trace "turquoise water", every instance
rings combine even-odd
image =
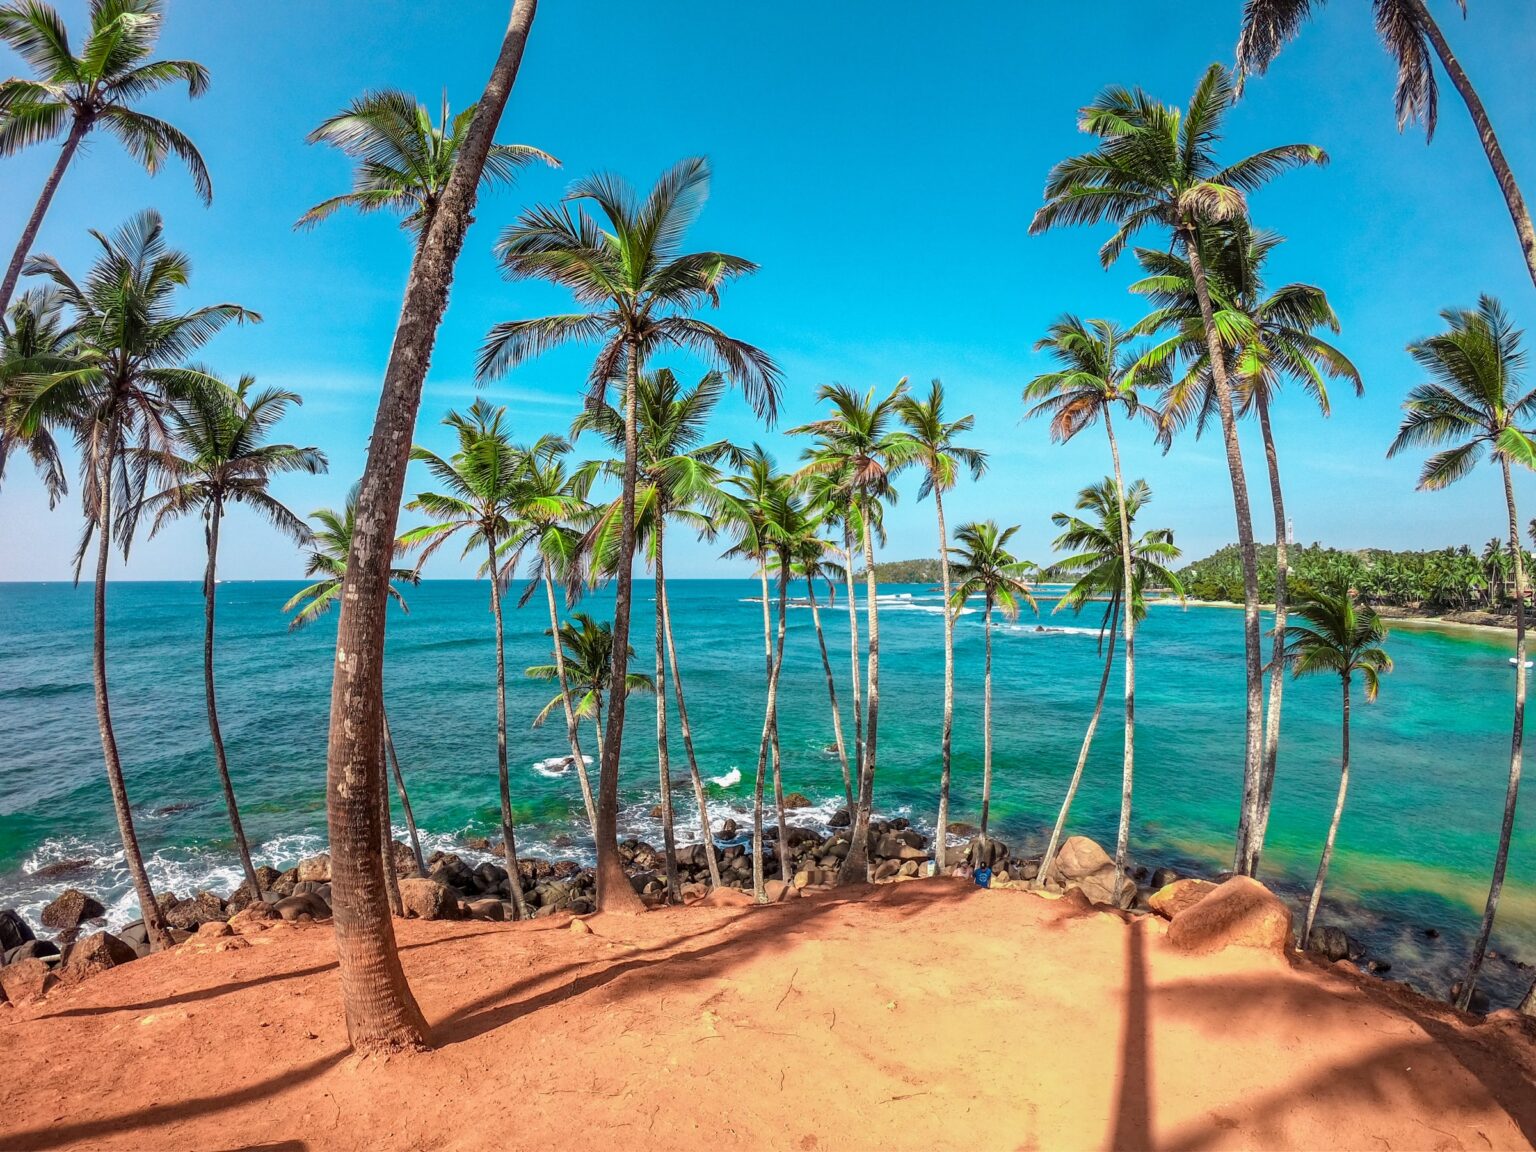
[[[1324,910],[1421,988],[1441,990],[1461,962],[1485,897],[1507,772],[1511,638],[1400,627],[1389,638],[1396,666],[1376,704],[1355,707],[1353,784]],[[0,586],[0,904],[34,914],[63,884],[31,877],[48,862],[88,857],[94,864],[77,884],[102,894],[116,923],[132,918],[135,906],[121,863],[95,726],[89,673],[90,591],[59,584]],[[200,586],[190,583],[125,583],[110,588],[109,658],[117,729],[140,834],[158,889],[232,888],[238,880],[208,743],[202,699]],[[1226,867],[1239,796],[1242,754],[1241,617],[1228,608],[1156,606],[1138,638],[1138,772],[1132,852],[1143,862]],[[298,584],[233,582],[219,586],[221,716],[245,823],[261,860],[283,867],[324,845],[324,756],[334,619],[290,635],[278,608]],[[393,614],[386,676],[388,709],[418,819],[431,845],[496,831],[493,640],[484,584],[431,580],[409,594],[410,615]],[[995,642],[995,821],[1006,840],[1038,849],[1070,775],[1097,684],[1096,617],[1061,614],[1000,626]],[[749,804],[764,692],[760,609],[754,580],[677,581],[673,611],[695,737],[716,820]],[[926,586],[882,588],[882,704],[876,808],[932,826],[942,695],[941,601]],[[1291,684],[1264,879],[1292,893],[1309,883],[1337,789],[1338,681],[1320,678]],[[525,852],[580,856],[588,850],[575,778],[544,776],[535,765],[565,752],[563,722],[530,729],[551,688],[521,679],[521,668],[549,660],[542,597],[507,615],[514,796]],[[781,731],[787,788],[805,792],[820,805],[799,819],[822,820],[841,800],[825,687],[808,609],[791,610]],[[982,628],[978,613],[958,624],[954,820],[975,820],[979,801]],[[1074,813],[1073,828],[1109,842],[1118,810],[1120,734],[1116,683]],[[1529,803],[1519,822],[1494,948],[1536,962],[1536,896],[1527,871],[1536,854]],[[648,811],[657,797],[652,700],[633,699],[624,755],[624,832],[660,840]],[[822,612],[850,739],[846,607]],[[640,670],[653,671],[650,585],[640,582],[634,632]],[[1486,985],[1497,1001],[1517,999],[1530,979],[1508,959],[1492,962]],[[612,594],[596,593],[585,608],[606,616]],[[674,735],[674,773],[686,770]]]

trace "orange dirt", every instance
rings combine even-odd
[[[280,926],[222,953],[203,941],[111,971],[30,1007],[0,1009],[0,1147],[177,1149],[952,1148],[1528,1148],[1536,1137],[1536,1046],[1522,1018],[1480,1024],[1382,982],[1242,949],[1192,959],[1169,948],[1161,920],[1123,921],[1023,893],[932,881],[832,893],[764,908],[701,906],[590,922],[591,933],[571,930],[568,916],[520,924],[398,922],[404,964],[439,1045],[431,1053],[357,1058],[346,1047],[331,934],[326,926]]]

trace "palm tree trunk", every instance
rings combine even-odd
[[[497,764],[504,862],[507,872],[514,919],[526,919],[527,910],[522,894],[520,870],[516,852],[514,823],[511,804],[507,739],[507,719],[503,611],[500,588],[501,582],[495,544],[488,536],[486,540],[491,602],[495,632],[497,725]]]
[[[862,675],[859,653],[860,640],[854,567],[856,554],[853,529],[846,519],[844,527],[846,567],[845,576],[850,632],[850,643],[852,706],[855,722],[853,769],[856,793],[858,781],[862,779],[862,769],[864,742],[863,732]],[[850,819],[856,808],[856,796],[849,803]]]
[[[1254,835],[1263,758],[1263,687],[1258,574],[1250,504],[1223,348],[1217,335],[1209,289],[1200,251],[1200,231],[1192,221],[1181,225],[1201,316],[1217,399],[1234,501],[1244,589],[1245,717],[1245,750],[1242,800],[1234,854],[1234,871],[1244,875],[1252,857],[1248,848]]]
[[[864,746],[860,761],[858,803],[853,817],[850,848],[840,874],[840,882],[868,882],[868,839],[873,800],[873,791],[877,749],[878,711],[878,666],[879,644],[877,593],[871,530],[867,513],[861,518],[864,555],[868,626],[868,653],[867,720]]]
[[[621,535],[614,611],[609,713],[602,745],[598,803],[597,856],[597,911],[641,912],[645,907],[626,876],[617,852],[618,778],[626,707],[630,622],[633,592],[633,562],[636,528],[636,489],[638,469],[637,397],[641,354],[637,339],[626,339],[626,376],[624,397],[625,453],[621,502]]]
[[[1109,645],[1093,712],[1082,743],[1072,778],[1037,874],[1039,883],[1043,883],[1054,861],[1073,801],[1082,777],[1102,711],[1117,645],[1118,617],[1120,598],[1116,596],[1111,606],[1108,631]]]
[[[1105,427],[1111,450],[1117,494],[1122,572],[1121,596],[1125,607],[1121,620],[1124,631],[1125,660],[1124,703],[1124,738],[1121,806],[1117,836],[1112,902],[1118,903],[1127,868],[1133,793],[1135,732],[1135,681],[1134,642],[1136,617],[1135,573],[1125,487],[1117,441],[1114,434],[1110,411],[1106,405],[1104,412]]]
[[[1246,873],[1256,877],[1267,831],[1278,759],[1283,691],[1286,680],[1283,657],[1288,605],[1288,536],[1284,500],[1267,402],[1262,389],[1255,389],[1255,400],[1264,444],[1275,523],[1276,557],[1275,599],[1268,707],[1266,719],[1263,769],[1260,784],[1257,821],[1250,845],[1250,858]]]
[[[259,895],[260,885],[251,858],[248,843],[239,817],[235,795],[229,771],[217,710],[214,665],[216,568],[222,507],[216,499],[208,508],[208,522],[206,531],[207,561],[204,583],[205,611],[204,660],[205,694],[211,740],[237,851],[251,892]]]
[[[666,686],[666,631],[661,605],[665,583],[663,551],[665,511],[658,505],[654,522],[655,654],[655,687],[657,743],[666,880],[669,902],[682,903],[670,778]]]
[[[852,779],[850,775],[849,762],[845,746],[839,707],[835,687],[835,680],[820,620],[819,608],[814,589],[814,578],[807,576],[806,584],[814,628],[827,683],[835,743],[843,779],[846,801],[851,812],[853,804]]]
[[[488,150],[516,76],[538,0],[516,0],[496,61],[439,204],[416,248],[385,376],[359,491],[355,534],[350,549],[338,631],[327,754],[327,810],[331,848],[334,927],[349,1040],[355,1048],[370,1051],[425,1047],[428,1028],[400,967],[377,850],[377,771],[382,729],[382,671],[390,572],[405,474],[424,381]]]
[[[1485,108],[1469,78],[1422,0],[1405,0],[1414,12],[1416,20],[1429,38],[1444,68],[1467,107],[1496,179],[1504,196],[1532,281],[1536,284],[1536,230],[1522,194],[1506,159]]]
[[[947,845],[952,769],[951,765],[954,697],[954,633],[955,617],[950,606],[951,576],[948,555],[948,537],[940,487],[936,483],[933,488],[940,544],[939,551],[943,600],[944,646],[944,699],[941,744],[941,775],[939,801],[934,837],[935,871],[942,876],[947,866]]]
[[[1499,841],[1489,893],[1479,931],[1456,1002],[1458,1009],[1466,1010],[1469,1006],[1486,952],[1496,914],[1506,870],[1515,817],[1522,766],[1524,713],[1527,693],[1526,647],[1525,575],[1510,466],[1507,456],[1501,458],[1511,541],[1515,570],[1516,635],[1515,676],[1516,680],[1509,776]]]
[[[764,879],[763,829],[763,805],[770,747],[775,725],[780,667],[780,661],[773,659],[773,651],[770,646],[764,724],[760,744],[755,780],[754,800],[753,871],[754,894],[758,903],[766,903],[766,893]],[[784,581],[787,587],[787,574]]]
[[[546,559],[543,564],[543,575],[550,617],[554,654],[554,661],[566,719],[567,735],[573,761],[590,827],[596,836],[597,816],[590,781],[579,740],[579,725],[572,702],[560,635],[560,624],[550,562]]]
[[[1309,902],[1298,947],[1303,952],[1307,947],[1315,921],[1335,845],[1337,833],[1345,804],[1349,778],[1350,752],[1350,676],[1342,676],[1342,731],[1341,776],[1336,802]]]
[[[107,580],[112,524],[112,482],[115,454],[110,448],[106,452],[99,483],[98,551],[93,604],[93,681],[98,724],[107,774],[126,864],[138,898],[151,950],[169,948],[173,944],[148,878],[137,839],[110,712],[106,662],[106,610]]]
[[[777,833],[780,879],[786,882],[790,880],[790,865],[778,724],[777,697],[775,692],[773,711],[773,775],[777,821]],[[781,572],[779,584],[779,595],[777,641],[775,664],[776,676],[782,673],[786,627],[787,597],[790,578],[790,558],[785,554],[781,559]]]
[[[992,776],[992,622],[993,600],[990,591],[986,597],[984,621],[985,643],[984,670],[983,729],[984,754],[983,761],[983,782],[980,821],[980,839],[983,845],[988,844],[988,838]]]
[[[3,330],[5,313],[9,306],[26,259],[34,244],[42,222],[65,172],[88,130],[87,126],[77,118],[73,122],[52,170],[29,217],[7,269],[4,280],[0,285],[0,330]]]
[[[658,611],[662,617],[671,668],[673,688],[678,708],[679,722],[693,789],[698,810],[702,840],[712,888],[718,888],[722,884],[705,790],[695,754],[674,637],[671,626],[669,596],[663,580],[658,587]],[[658,540],[658,558],[660,549]]]
[[[392,769],[415,859],[419,876],[425,877],[427,873],[426,865],[414,816],[387,717],[387,711],[381,710],[381,716],[385,747]]]
[[[378,759],[378,846],[388,903],[393,916],[403,918],[404,908],[399,889],[395,861],[386,767],[386,751],[381,740],[380,753]]]
[[[772,619],[770,609],[770,595],[765,556],[760,572],[763,612],[763,633],[765,649],[765,678],[770,679],[774,676],[775,663],[772,636]],[[772,772],[779,826],[778,833],[782,844],[783,831],[782,776],[781,755],[775,709],[771,737]],[[781,858],[780,863],[781,874],[785,866]]]

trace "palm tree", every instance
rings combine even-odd
[[[560,207],[541,206],[527,211],[503,233],[495,249],[509,279],[543,279],[569,289],[584,312],[499,323],[490,330],[476,368],[481,380],[494,379],[547,350],[566,343],[599,343],[601,348],[589,378],[592,395],[602,397],[612,381],[624,380],[625,457],[614,622],[614,680],[625,680],[629,647],[638,455],[637,403],[640,377],[651,354],[663,348],[685,348],[700,354],[742,388],[758,413],[772,419],[779,399],[779,370],[767,353],[729,335],[695,315],[707,304],[717,304],[721,287],[757,267],[742,258],[718,252],[682,252],[682,239],[708,191],[709,165],[703,158],[684,160],[663,175],[642,202],[620,178],[598,174],[578,182]],[[626,701],[621,695],[610,708],[599,782],[599,833],[597,839],[597,908],[641,910],[617,857],[618,772]],[[586,210],[585,202],[597,206],[602,223]]]
[[[1511,468],[1512,461],[1528,469],[1536,467],[1536,448],[1528,424],[1536,415],[1536,391],[1523,392],[1525,357],[1522,332],[1514,327],[1499,301],[1484,295],[1477,310],[1449,309],[1441,313],[1449,331],[1409,344],[1409,353],[1430,380],[1413,388],[1403,406],[1407,414],[1387,455],[1415,446],[1452,445],[1431,455],[1420,472],[1419,489],[1440,490],[1469,474],[1486,450],[1502,472],[1514,577],[1516,631],[1515,696],[1509,776],[1502,825],[1489,894],[1481,926],[1457,1000],[1457,1007],[1467,1008],[1483,962],[1504,879],[1521,775],[1524,714],[1527,688],[1526,655],[1525,572]]]
[[[77,581],[94,534],[97,544],[93,623],[93,674],[98,726],[124,852],[153,947],[165,946],[169,939],[139,851],[110,712],[106,657],[106,607],[108,563],[114,536],[126,559],[143,505],[145,470],[140,463],[145,453],[167,447],[168,411],[172,402],[214,382],[204,371],[186,366],[186,359],[229,323],[260,318],[233,303],[176,311],[176,295],[190,278],[189,260],[166,244],[159,214],[146,210],[110,234],[89,233],[101,250],[88,276],[78,283],[50,256],[29,260],[28,271],[52,282],[70,315],[66,364],[31,377],[13,410],[14,433],[28,441],[44,429],[69,430],[80,451],[85,528],[76,557]]]
[[[1040,865],[1039,876],[1046,877],[1054,861],[1102,711],[1115,648],[1113,637],[1117,620],[1126,613],[1127,596],[1131,613],[1138,622],[1146,617],[1146,589],[1163,586],[1183,598],[1182,582],[1171,566],[1181,554],[1169,529],[1152,529],[1144,533],[1126,550],[1121,539],[1134,525],[1137,514],[1152,498],[1146,481],[1136,480],[1123,495],[1113,477],[1081,490],[1075,506],[1086,518],[1058,512],[1051,519],[1062,531],[1053,542],[1054,550],[1069,553],[1053,567],[1078,578],[1058,602],[1055,612],[1068,607],[1079,614],[1089,601],[1108,601],[1100,631],[1101,648],[1106,631],[1111,638],[1095,704],[1068,790]],[[1132,778],[1123,776],[1121,817],[1117,839],[1117,878],[1114,892],[1119,893],[1128,854]],[[1133,578],[1124,578],[1128,554]]]
[[[1340,324],[1322,288],[1295,282],[1267,292],[1262,273],[1268,257],[1284,239],[1274,232],[1254,231],[1244,219],[1223,228],[1211,228],[1204,237],[1213,304],[1241,414],[1256,413],[1264,445],[1275,528],[1276,558],[1272,660],[1258,811],[1250,846],[1249,874],[1256,874],[1266,835],[1277,763],[1285,676],[1282,657],[1288,605],[1289,549],[1287,516],[1269,410],[1286,377],[1295,380],[1327,416],[1331,413],[1328,380],[1344,380],[1360,396],[1364,388],[1357,368],[1340,350],[1315,333],[1320,328],[1337,334]],[[1178,353],[1188,365],[1181,377],[1164,376],[1166,404],[1160,421],[1165,448],[1176,430],[1195,418],[1197,436],[1217,405],[1198,302],[1188,262],[1177,253],[1138,248],[1137,258],[1149,275],[1131,289],[1152,299],[1158,309],[1137,327],[1146,331],[1172,329],[1172,336],[1148,354],[1148,360],[1165,363]]]
[[[1024,399],[1036,402],[1029,415],[1049,414],[1051,439],[1063,443],[1102,418],[1109,445],[1113,467],[1113,492],[1117,505],[1122,604],[1132,602],[1135,567],[1132,560],[1130,522],[1118,445],[1112,422],[1113,405],[1122,404],[1129,419],[1143,411],[1133,377],[1138,358],[1128,345],[1128,334],[1110,320],[1087,321],[1068,315],[1054,323],[1035,349],[1050,351],[1060,368],[1035,378],[1025,389]],[[1128,842],[1131,783],[1134,774],[1135,612],[1120,613],[1124,634],[1125,659],[1122,821],[1115,890],[1118,894]]]
[[[311,548],[306,559],[306,576],[322,577],[296,592],[280,609],[285,613],[293,613],[289,631],[296,631],[326,614],[339,603],[346,574],[352,541],[356,532],[359,485],[355,484],[349,490],[342,510],[319,508],[309,515],[315,526],[310,530]],[[385,751],[392,769],[419,874],[426,876],[426,864],[406,786],[385,712],[381,724]],[[389,575],[388,594],[404,614],[409,612],[407,604],[396,583],[418,584],[421,577],[415,569],[391,567]],[[380,808],[388,807],[385,795],[380,793]],[[393,853],[387,843],[384,850]]]
[[[826,585],[829,603],[835,605],[838,581],[847,579],[845,567],[826,558],[835,549],[829,542],[818,538],[806,541],[793,565],[793,573],[805,580],[809,607],[827,684],[835,747],[842,773],[846,803],[850,814],[854,806],[852,782],[834,676],[821,622],[819,603],[816,594],[816,582],[821,579]],[[807,511],[817,515],[816,505],[811,501]]]
[[[1380,675],[1391,671],[1393,662],[1381,646],[1387,634],[1375,612],[1357,601],[1347,588],[1325,589],[1303,584],[1297,588],[1296,614],[1304,623],[1287,626],[1284,655],[1295,677],[1324,671],[1338,674],[1342,688],[1341,770],[1338,794],[1299,941],[1300,949],[1308,947],[1327,875],[1346,798],[1350,765],[1350,718],[1353,675],[1360,673],[1367,702],[1376,700]]]
[[[67,493],[67,473],[51,429],[39,425],[29,436],[20,435],[18,427],[24,408],[29,377],[67,363],[68,335],[62,295],[56,290],[42,287],[25,291],[9,309],[9,325],[0,325],[0,483],[12,452],[25,451],[42,480],[52,511]]]
[[[412,96],[398,89],[368,91],[312,131],[306,142],[331,144],[355,162],[353,191],[327,199],[306,211],[296,224],[298,228],[311,228],[344,207],[364,213],[386,210],[401,215],[401,226],[414,234],[419,241],[441,201],[474,117],[474,104],[451,116],[445,94],[438,123],[434,124],[430,112]],[[490,144],[479,180],[482,187],[511,186],[522,169],[538,160],[558,169],[559,161],[542,150],[525,145]]]
[[[956,582],[948,608],[957,615],[974,595],[983,597],[985,641],[983,713],[983,779],[979,837],[984,845],[988,842],[992,773],[992,624],[994,608],[1001,609],[1005,618],[1011,621],[1019,617],[1021,602],[1039,610],[1030,586],[1038,575],[1038,567],[1032,562],[1017,559],[1007,548],[1008,542],[1018,530],[1018,524],[1001,531],[995,521],[962,523],[955,531],[956,545],[947,549],[954,556]],[[939,841],[947,834],[947,824],[940,827]]]
[[[1108,267],[1142,229],[1152,224],[1167,228],[1189,261],[1211,365],[1233,493],[1243,574],[1245,610],[1246,733],[1243,797],[1234,855],[1234,870],[1242,870],[1250,863],[1249,843],[1255,829],[1263,761],[1263,691],[1258,574],[1247,485],[1241,457],[1231,385],[1223,356],[1201,249],[1205,229],[1246,215],[1246,196],[1291,166],[1326,163],[1326,154],[1314,145],[1294,144],[1267,149],[1229,165],[1219,166],[1215,154],[1225,113],[1235,97],[1234,80],[1224,68],[1212,64],[1198,83],[1186,110],[1161,105],[1140,89],[1109,88],[1080,113],[1079,128],[1102,141],[1096,150],[1058,163],[1048,178],[1045,204],[1030,223],[1033,235],[1059,224],[1117,223],[1118,227],[1100,251],[1101,262]]]
[[[1482,565],[1484,576],[1489,588],[1491,606],[1496,606],[1505,588],[1510,567],[1510,556],[1505,550],[1505,543],[1501,537],[1495,536],[1485,544],[1482,554]]]
[[[90,29],[78,57],[71,49],[67,29],[56,10],[40,0],[18,0],[0,7],[0,39],[32,68],[33,78],[0,80],[0,156],[12,156],[26,147],[64,136],[64,144],[22,232],[0,286],[0,316],[5,313],[43,220],[65,172],[85,138],[98,126],[110,133],[152,176],[171,153],[186,165],[203,203],[211,202],[211,183],[201,155],[190,140],[171,124],[136,110],[132,105],[170,83],[185,82],[190,98],[201,96],[209,84],[206,68],[190,60],[150,60],[164,20],[161,0],[95,0],[90,7]]]
[[[1424,0],[1372,0],[1377,31],[1397,66],[1395,105],[1399,130],[1414,121],[1423,121],[1427,140],[1432,140],[1437,123],[1438,93],[1431,54],[1431,49],[1465,103],[1506,202],[1532,280],[1536,283],[1536,228],[1483,103]],[[1323,0],[1244,0],[1242,26],[1236,52],[1240,70],[1262,74]],[[1467,0],[1455,0],[1465,17]]]
[[[508,766],[504,620],[501,592],[507,575],[499,558],[503,547],[514,538],[512,511],[517,499],[518,463],[505,422],[507,410],[477,398],[466,414],[451,410],[441,422],[457,436],[457,451],[448,460],[421,446],[412,448],[411,460],[423,463],[444,491],[419,493],[405,508],[429,516],[432,522],[404,533],[399,540],[407,550],[420,549],[417,571],[445,544],[458,537],[464,537],[463,557],[480,548],[485,554],[479,573],[489,578],[491,609],[495,633],[497,736],[497,764],[504,854],[515,920],[527,917],[519,880]]]
[[[348,587],[338,627],[327,758],[327,806],[332,864],[333,911],[349,1039],[354,1048],[370,1051],[425,1047],[427,1040],[426,1022],[409,989],[395,945],[382,867],[376,850],[378,801],[369,767],[381,745],[383,733],[382,671],[390,565],[412,438],[431,355],[496,128],[514,85],[538,0],[514,0],[497,56],[436,208],[416,244],[382,386],[358,497],[357,530],[348,564]]]
[[[938,379],[933,379],[926,400],[909,395],[901,402],[901,418],[915,445],[915,458],[925,474],[918,495],[919,501],[932,492],[935,504],[940,548],[941,590],[947,607],[952,593],[947,529],[943,510],[943,493],[953,488],[962,469],[969,471],[973,480],[979,480],[986,470],[986,452],[957,444],[957,437],[974,429],[974,416],[966,415],[952,422],[944,420],[944,387]],[[941,875],[945,871],[951,774],[954,684],[954,616],[946,607],[944,620],[945,690],[941,748],[941,774],[935,844],[936,869]]]
[[[218,715],[214,672],[216,577],[221,524],[226,508],[233,503],[247,506],[301,546],[310,542],[310,530],[290,509],[272,497],[268,490],[272,477],[290,472],[323,473],[328,463],[318,448],[265,442],[291,406],[303,403],[295,392],[269,388],[253,393],[255,379],[246,375],[233,390],[222,384],[201,387],[171,402],[168,413],[172,444],[149,452],[144,461],[165,479],[166,488],[145,502],[154,515],[151,537],[169,522],[196,511],[203,519],[207,558],[203,580],[205,693],[211,742],[234,838],[246,880],[253,895],[261,891],[239,815]]]
[[[600,756],[604,737],[603,718],[603,701],[611,695],[612,653],[614,639],[611,623],[597,621],[586,612],[576,611],[570,614],[570,620],[559,625],[558,635],[563,654],[564,673],[569,690],[564,689],[547,703],[534,720],[534,727],[542,724],[556,707],[561,705],[568,695],[577,695],[575,713],[578,717],[591,718]],[[655,684],[649,676],[639,673],[626,673],[625,694],[655,691]],[[558,681],[561,674],[556,664],[528,666],[524,675],[533,680]]]
[[[665,533],[669,521],[680,521],[712,540],[716,531],[713,519],[729,502],[722,489],[721,461],[740,457],[729,441],[704,442],[708,421],[725,393],[726,382],[719,372],[707,372],[693,388],[683,388],[670,368],[641,376],[637,400],[638,444],[636,534],[653,571],[655,595],[656,726],[664,845],[670,899],[681,902],[673,821],[666,699],[666,666],[670,662],[680,724],[711,882],[718,887],[720,879],[703,780],[697,762],[670,617],[670,605],[665,573]],[[621,548],[622,504],[617,500],[600,513],[588,538],[595,575],[612,570]],[[626,432],[623,414],[607,403],[589,404],[573,423],[573,436],[592,428],[614,447],[622,451]],[[590,464],[588,472],[622,477],[622,460]]]
[[[865,570],[868,640],[865,734],[859,767],[859,785],[848,856],[844,858],[841,879],[863,882],[867,879],[869,830],[877,755],[879,687],[878,680],[879,642],[877,588],[875,575],[872,526],[882,501],[894,501],[897,495],[892,481],[896,472],[917,458],[917,444],[907,432],[896,427],[906,390],[906,378],[902,378],[888,395],[876,402],[874,388],[862,395],[837,383],[821,386],[817,398],[832,405],[832,416],[792,429],[791,433],[815,436],[817,443],[808,449],[800,475],[808,479],[821,475],[835,478],[861,531]]]

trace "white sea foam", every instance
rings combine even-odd
[[[722,789],[732,787],[741,782],[742,777],[739,768],[733,767],[723,775],[709,778],[711,782]]]
[[[565,776],[574,765],[574,758],[569,754],[561,756],[553,756],[537,762],[531,765],[531,771],[548,778],[560,778]],[[583,754],[582,759],[585,766],[590,767],[594,762],[591,756]]]

